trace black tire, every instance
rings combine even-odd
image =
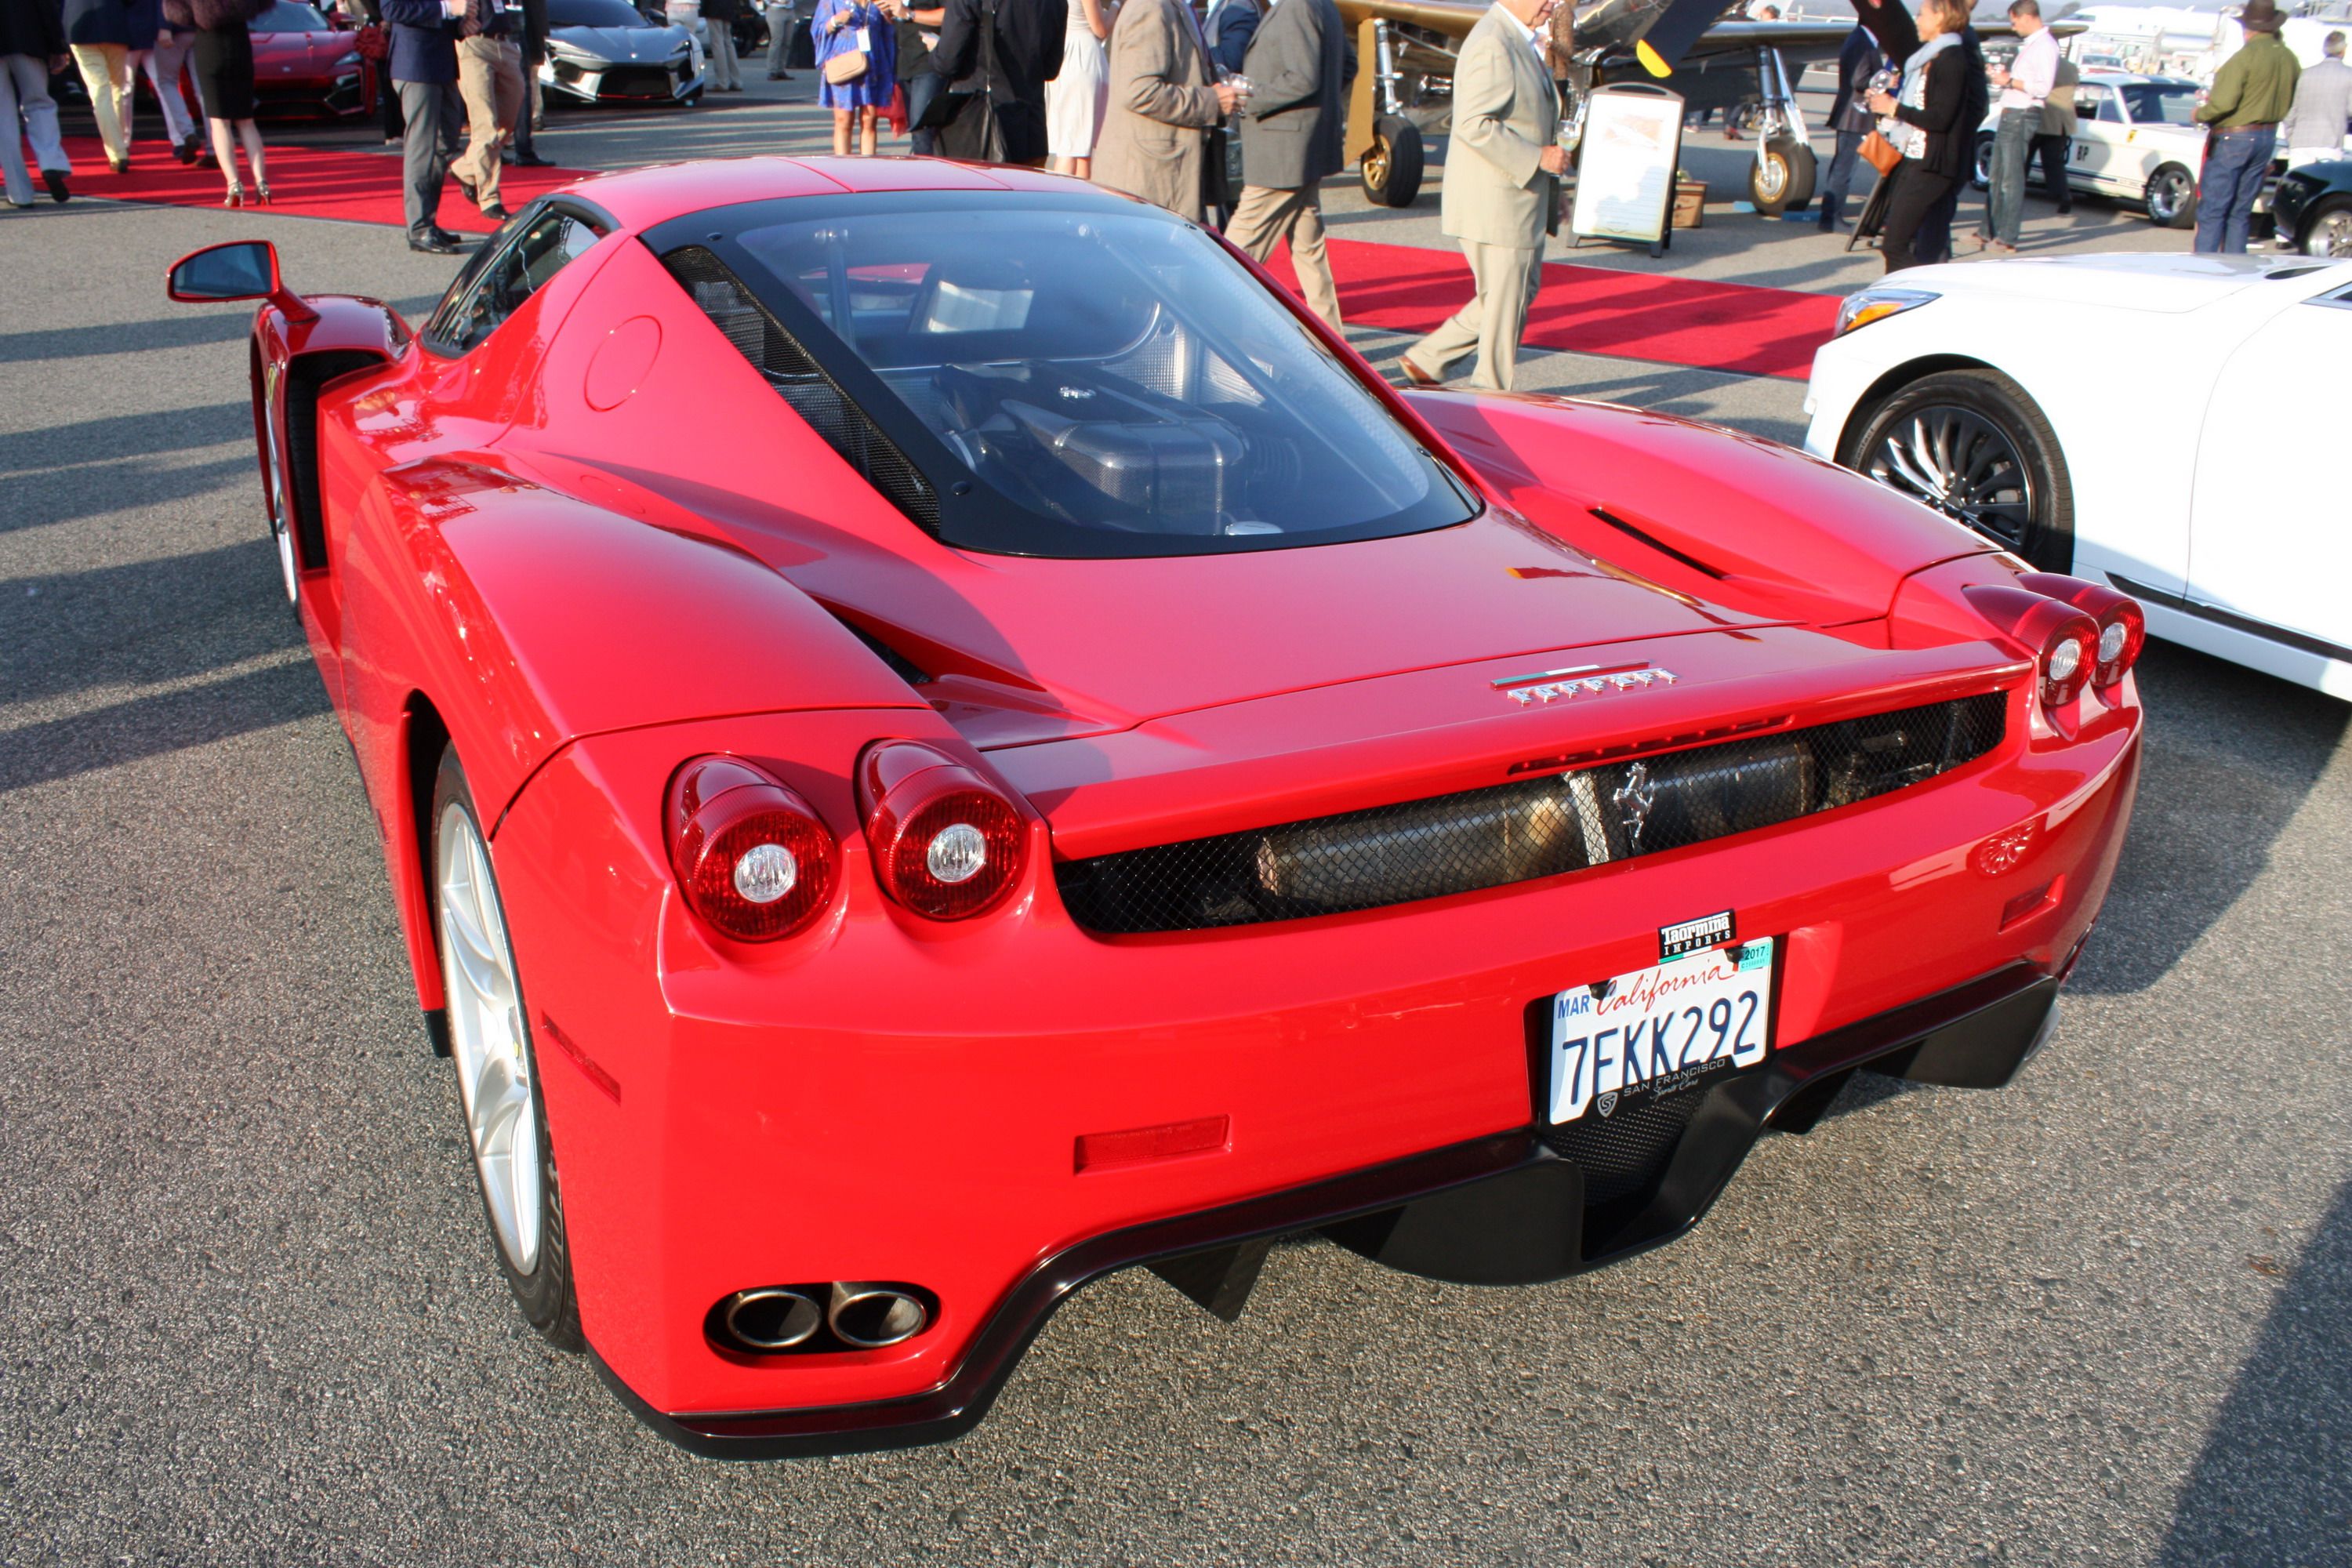
[[[2047,572],[2068,573],[2074,563],[2074,518],[2070,479],[2057,435],[2031,396],[2012,380],[1987,368],[1937,372],[1904,384],[1852,421],[1838,456],[1841,464],[1924,502]]]
[[[1809,143],[1785,133],[1767,142],[1761,159],[1749,164],[1748,175],[1750,200],[1759,214],[1776,217],[1790,210],[1801,210],[1811,200],[1816,180],[1816,157]]]
[[[2158,226],[2178,230],[2195,227],[2198,192],[2195,176],[2180,164],[2164,164],[2152,174],[2144,193],[2143,206],[2150,221]]]
[[[2329,197],[2315,205],[2305,221],[2297,243],[2302,255],[2336,259],[2352,259],[2352,195]]]
[[[1994,136],[1988,132],[1980,132],[1976,139],[1974,146],[1971,183],[1973,188],[1981,191],[1989,189],[1990,181],[1990,170]]]
[[[1409,206],[1418,195],[1424,175],[1423,143],[1419,127],[1400,115],[1381,115],[1375,121],[1373,147],[1366,153],[1360,168],[1360,177],[1366,198],[1377,205],[1397,208]]]
[[[563,1219],[555,1154],[546,1121],[544,1095],[533,1094],[531,1102],[541,1155],[539,1245],[533,1267],[527,1274],[514,1267],[499,1237],[488,1191],[483,1187],[479,1165],[471,1160],[493,1254],[523,1316],[534,1330],[558,1348],[574,1352],[583,1348],[576,1294]],[[487,845],[467,781],[455,748],[445,747],[436,775],[425,866],[427,884],[436,900],[436,952],[440,956],[445,988],[450,984],[449,959],[439,933],[439,881],[434,868],[439,864],[444,818],[450,807],[460,809]],[[527,1005],[519,1005],[525,1060],[533,1083],[541,1073]],[[493,869],[488,891],[505,922]],[[471,1150],[471,1131],[462,1127],[461,1136]],[[518,972],[515,991],[519,1005],[523,998]]]

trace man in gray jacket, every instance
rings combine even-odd
[[[1505,391],[1512,389],[1520,337],[1540,282],[1542,253],[1547,235],[1558,232],[1559,180],[1568,158],[1557,141],[1559,105],[1544,34],[1556,0],[1496,0],[1460,47],[1454,81],[1453,121],[1441,192],[1441,231],[1458,239],[1474,275],[1474,297],[1463,310],[1405,352],[1401,365],[1409,382],[1436,385],[1449,366],[1475,348],[1479,357],[1470,385]]]
[[[1345,28],[1334,0],[1276,0],[1246,52],[1244,73],[1255,89],[1240,112],[1244,185],[1225,234],[1232,242],[1262,263],[1270,258],[1277,242],[1286,236],[1302,297],[1312,310],[1338,330],[1342,320],[1327,252],[1320,207],[1319,182],[1344,168],[1343,126],[1349,71]]]
[[[2288,118],[2282,129],[2281,142],[2290,169],[2307,163],[2341,159],[2348,119],[2352,119],[2352,67],[2346,64],[2347,34],[2331,30],[2323,41],[2323,59],[2300,73]]]

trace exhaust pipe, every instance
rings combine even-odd
[[[721,1320],[727,1334],[741,1347],[757,1352],[774,1352],[795,1348],[811,1339],[824,1323],[825,1314],[812,1297],[782,1287],[740,1290],[725,1303]]]
[[[920,1332],[928,1324],[929,1310],[919,1298],[898,1288],[882,1283],[833,1283],[826,1318],[835,1336],[847,1345],[863,1349],[881,1348],[898,1343]]]

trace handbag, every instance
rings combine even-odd
[[[1881,132],[1874,129],[1864,139],[1858,149],[1860,156],[1883,176],[1890,174],[1902,163],[1903,153]]]
[[[864,78],[870,68],[870,55],[861,47],[844,50],[826,58],[821,68],[824,81],[831,85],[840,86],[855,82]]]

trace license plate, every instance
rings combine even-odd
[[[1592,1112],[1610,1117],[1624,1101],[1661,1098],[1693,1088],[1704,1079],[1763,1061],[1772,1047],[1776,942],[1764,938],[1707,949],[1591,985],[1562,991],[1552,999],[1548,1113],[1551,1124],[1574,1121]]]

